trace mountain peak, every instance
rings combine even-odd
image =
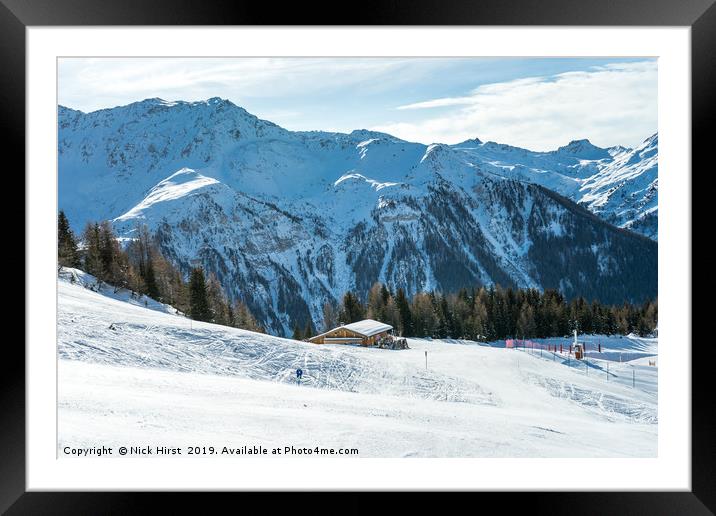
[[[595,146],[587,139],[571,140],[566,146],[559,147],[555,152],[561,154],[573,156],[585,159],[601,159],[610,157],[608,150]]]
[[[364,129],[357,129],[350,132],[349,136],[356,138],[367,140],[368,139],[382,139],[387,138],[392,140],[394,137],[386,133]]]
[[[609,147],[607,150],[612,157],[614,157],[620,154],[624,153],[629,152],[633,149],[621,145],[617,145],[615,146]]]
[[[125,213],[113,219],[112,223],[122,223],[139,219],[145,220],[151,209],[160,220],[164,213],[163,207],[170,205],[172,201],[185,200],[214,185],[222,185],[219,181],[213,178],[204,176],[192,168],[184,167],[157,183],[147,194],[142,201]]]
[[[160,184],[174,180],[187,181],[195,178],[204,177],[194,169],[187,167],[183,167],[166,178]]]
[[[58,113],[59,115],[75,113],[80,114],[83,112],[60,104],[58,104]]]
[[[643,143],[643,145],[657,145],[658,143],[658,132],[652,135],[646,139]]]
[[[161,106],[172,107],[182,102],[180,101],[168,101],[159,97],[151,97],[143,100],[128,104],[128,107],[135,106],[152,107],[157,106]]]
[[[474,137],[476,138],[467,139],[459,143],[454,145],[454,146],[473,145],[480,145],[484,143],[477,137]]]
[[[559,148],[561,149],[570,150],[575,150],[587,148],[598,148],[591,143],[590,140],[585,138],[586,139],[582,139],[572,140],[565,146]]]
[[[188,106],[188,107],[205,106],[237,106],[227,99],[224,99],[220,97],[212,97],[205,100],[193,101],[175,100],[169,101],[159,97],[154,97],[130,103],[125,106],[118,106],[127,108],[138,107],[148,107],[146,108],[163,107]]]

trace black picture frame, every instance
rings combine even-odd
[[[692,60],[692,170],[713,174],[712,149],[708,130],[716,121],[714,110],[716,91],[716,9],[713,0],[512,0],[450,1],[424,0],[371,2],[339,19],[342,7],[338,2],[286,3],[168,0],[139,1],[71,0],[0,0],[0,79],[2,143],[7,154],[17,158],[16,170],[25,170],[25,30],[27,26],[138,25],[266,25],[302,24],[311,25],[468,25],[691,26]],[[712,514],[716,509],[716,433],[710,376],[714,361],[713,345],[707,339],[698,350],[692,347],[692,492],[485,493],[480,496],[495,499],[503,512],[525,504],[531,511],[561,514]],[[27,493],[25,487],[25,350],[6,342],[3,351],[0,400],[0,510],[9,514],[109,514],[141,511],[147,508],[147,493]],[[172,512],[172,508],[190,509],[185,493],[162,493],[161,498],[162,512]],[[361,506],[355,495],[347,495],[340,504],[354,513]],[[693,205],[703,206],[707,192],[692,189]],[[423,496],[414,496],[414,502],[423,505]],[[302,504],[300,495],[290,503]],[[706,223],[692,216],[693,224]],[[714,232],[699,233],[693,227],[692,236]],[[699,342],[695,331],[691,342]],[[697,306],[694,299],[685,301]]]

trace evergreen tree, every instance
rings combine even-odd
[[[402,336],[413,336],[413,327],[410,307],[405,293],[401,287],[397,291],[395,301],[399,316],[399,334]]]
[[[147,296],[154,299],[158,300],[163,301],[163,297],[160,293],[155,274],[154,266],[153,261],[150,256],[146,263],[144,280],[146,291]]]
[[[80,266],[78,249],[76,237],[70,227],[70,225],[64,211],[60,210],[58,217],[58,264],[62,266],[75,268]]]
[[[191,318],[200,321],[211,322],[212,316],[207,297],[205,280],[203,268],[198,267],[191,270],[189,292],[190,314]]]
[[[453,334],[454,327],[452,314],[447,297],[443,295],[439,297],[440,310],[441,318],[441,327],[440,334],[442,338],[454,338],[454,332]]]
[[[647,321],[646,317],[640,317],[637,323],[636,332],[639,336],[644,337],[648,336],[650,334],[651,330],[650,326]]]
[[[94,241],[93,245],[97,246],[96,252],[99,259],[97,266],[97,277],[117,288],[125,288],[128,286],[127,279],[127,263],[126,256],[120,248],[118,242],[111,225],[108,221],[104,221],[93,228],[93,237]]]
[[[438,324],[434,308],[431,299],[429,295],[424,293],[418,293],[413,298],[411,305],[411,316],[413,324],[413,334],[416,336],[433,336]]]
[[[615,314],[613,310],[607,310],[606,313],[605,334],[610,335],[616,334],[618,331],[617,319]]]
[[[516,336],[523,338],[532,338],[536,337],[536,326],[534,318],[534,311],[530,305],[525,302],[520,310],[520,311],[516,327]]]
[[[386,305],[387,305],[389,300],[392,296],[390,291],[385,284],[381,284],[381,295],[384,307]]]
[[[349,291],[344,295],[343,302],[343,306],[340,313],[340,322],[343,324],[347,324],[359,321],[365,319],[365,309],[358,299],[356,295]]]
[[[210,273],[208,280],[206,283],[206,296],[211,316],[211,322],[223,325],[228,325],[228,315],[227,311],[228,301],[221,285],[216,277],[213,273]]]
[[[100,229],[98,223],[88,223],[84,230],[82,239],[84,244],[84,254],[83,267],[85,271],[97,278],[100,283],[104,280],[104,274],[101,249]]]
[[[114,265],[116,261],[116,256],[119,250],[117,245],[116,238],[108,221],[103,221],[99,227],[99,250],[102,270],[107,281],[112,282],[116,276],[116,272],[114,269]]]
[[[471,325],[472,301],[464,288],[457,296],[450,296],[451,311],[453,316],[453,335],[457,338],[465,339],[475,332]]]

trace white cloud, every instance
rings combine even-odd
[[[460,105],[471,104],[473,101],[472,97],[454,97],[452,98],[443,98],[420,102],[399,106],[396,108],[399,110],[427,109],[427,108],[444,107]]]
[[[655,131],[657,126],[657,66],[655,61],[610,64],[588,70],[484,84],[470,91],[486,74],[505,66],[505,62],[467,59],[371,58],[66,58],[59,61],[59,103],[85,111],[120,105],[151,97],[192,101],[218,96],[229,99],[261,117],[293,129],[327,129],[334,127],[346,132],[359,127],[381,130],[411,141],[452,143],[475,137],[540,150],[553,149],[573,139],[588,138],[598,145],[635,145]],[[520,70],[508,67],[508,78]],[[393,103],[398,109],[385,109]]]
[[[567,72],[555,76],[526,78],[505,82],[482,85],[463,97],[441,98],[399,106],[397,110],[413,112],[441,108],[438,113],[432,113],[421,119],[408,121],[401,120],[376,126],[371,129],[387,132],[411,141],[453,143],[476,137],[537,150],[554,149],[572,139],[589,138],[595,145],[608,146],[619,144],[634,146],[657,130],[657,64],[655,60],[631,63],[618,63],[594,68],[588,71]]]
[[[371,89],[375,91],[409,82],[437,67],[443,66],[452,60],[418,60],[414,58],[214,58],[64,58],[59,62],[59,103],[85,111],[125,104],[146,98],[160,97],[169,100],[201,100],[217,96],[242,104],[248,98],[284,97],[304,93],[318,95],[353,88]]]

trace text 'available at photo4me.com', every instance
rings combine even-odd
[[[81,447],[65,446],[61,448],[61,456],[81,458],[88,457],[121,457],[125,456],[140,457],[195,456],[322,456],[359,456],[359,450],[355,448],[345,448],[323,447],[318,445],[311,447],[303,446],[299,447],[291,445],[268,447],[257,445],[225,446],[208,446],[200,445],[178,446],[152,445],[132,445]]]

